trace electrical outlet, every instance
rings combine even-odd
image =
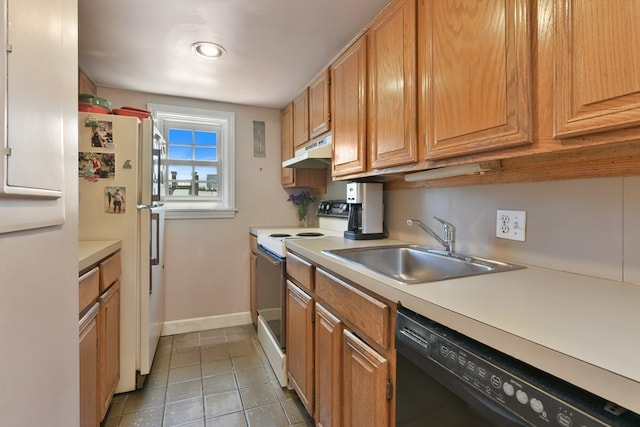
[[[504,210],[497,210],[496,233],[496,237],[506,239],[521,241],[525,241],[526,219],[526,211]]]

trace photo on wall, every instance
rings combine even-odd
[[[115,159],[115,153],[79,152],[79,156],[78,177],[91,181],[96,181],[100,179],[107,179],[111,180],[115,179],[116,174]]]
[[[124,214],[126,211],[126,187],[106,186],[104,192],[104,212],[110,214]]]

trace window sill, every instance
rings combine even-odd
[[[167,205],[165,205],[165,219],[170,220],[197,219],[230,219],[235,218],[238,209],[210,208],[206,208],[201,206],[189,208],[190,207],[182,207]]]

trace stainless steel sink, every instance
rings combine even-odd
[[[433,249],[418,245],[399,245],[327,250],[322,251],[343,260],[363,267],[371,271],[385,276],[403,284],[410,285],[484,274],[508,271],[526,268],[522,266]]]

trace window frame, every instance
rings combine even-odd
[[[147,107],[152,113],[158,127],[164,135],[168,135],[168,126],[183,123],[185,129],[196,130],[203,130],[197,126],[219,126],[221,130],[218,135],[217,148],[218,159],[217,163],[218,173],[218,198],[214,200],[209,198],[178,200],[168,197],[169,186],[165,185],[164,203],[167,219],[234,218],[237,211],[235,204],[235,113],[215,110],[149,103]],[[168,168],[164,168],[164,182],[169,182]],[[198,165],[198,161],[194,160],[191,164]]]

